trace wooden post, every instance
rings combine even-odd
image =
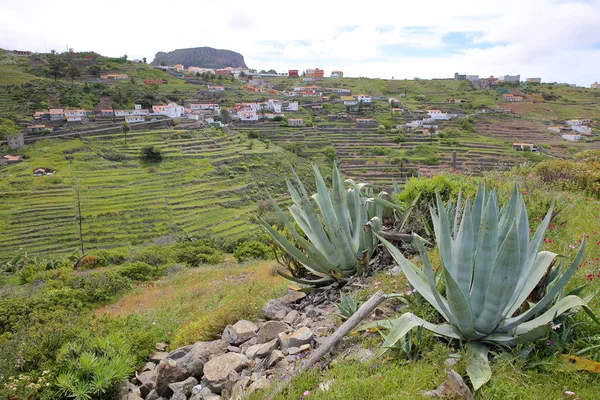
[[[456,170],[457,169],[456,164],[456,151],[453,151],[452,154],[452,166],[453,170]]]

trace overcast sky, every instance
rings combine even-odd
[[[521,78],[540,77],[545,81],[569,82],[588,87],[600,78],[600,0],[461,0],[279,1],[255,2],[246,0],[156,1],[105,0],[101,2],[86,2],[70,0],[0,0],[0,48],[38,51],[65,51],[68,45],[76,51],[92,50],[107,56],[129,55],[129,59],[147,57],[149,63],[158,51],[205,46],[232,50],[243,54],[249,68],[284,70],[316,67],[325,69],[327,74],[334,69],[343,70],[346,75],[388,78],[420,78],[450,77],[456,72],[483,76],[520,74]]]

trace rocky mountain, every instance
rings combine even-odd
[[[179,49],[169,52],[160,52],[156,53],[155,57],[151,64],[156,66],[161,64],[163,61],[168,65],[182,64],[185,67],[194,66],[207,68],[241,67],[246,68],[244,57],[240,54],[233,51],[227,50],[216,49],[208,47],[196,47],[198,48]]]

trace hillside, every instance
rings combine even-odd
[[[151,65],[156,66],[163,64],[169,65],[181,64],[185,67],[194,66],[205,68],[217,68],[234,67],[247,68],[242,55],[230,50],[224,50],[207,47],[196,47],[198,48],[179,49],[169,52],[157,52]]]

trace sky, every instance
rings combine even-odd
[[[70,0],[0,0],[0,48],[48,52],[53,49],[61,52],[69,48],[79,51],[92,51],[109,56],[128,55],[129,59],[146,57],[150,63],[157,51],[206,46],[236,51],[243,55],[249,68],[282,71],[320,67],[328,74],[333,70],[342,70],[346,76],[405,79],[420,78],[450,78],[456,73],[479,75],[483,77],[520,74],[522,80],[528,77],[541,77],[544,82],[566,82],[588,87],[600,78],[600,0],[436,0],[304,1],[258,2],[231,0],[204,0],[184,2],[148,0],[142,2],[126,0],[105,0],[101,2],[85,2]]]

